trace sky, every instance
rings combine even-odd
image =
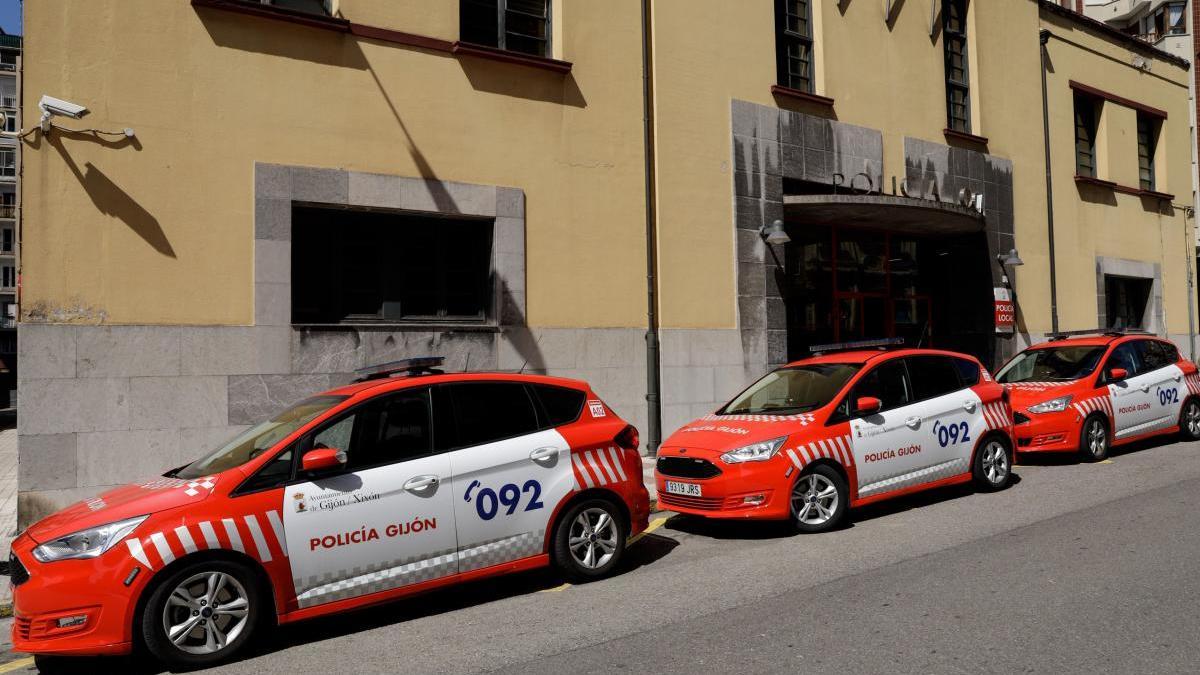
[[[0,27],[7,33],[11,35],[22,35],[21,14],[21,4],[20,0],[0,0]]]

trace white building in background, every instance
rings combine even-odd
[[[20,144],[16,139],[0,137],[0,362],[4,363],[0,371],[0,409],[15,407],[17,362],[16,329],[19,266],[18,262],[19,244],[18,216],[20,164]],[[11,132],[21,129],[20,110],[20,85],[22,37],[4,34],[0,29],[0,110],[5,116],[3,130]]]

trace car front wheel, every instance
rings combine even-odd
[[[1080,455],[1085,461],[1094,462],[1103,460],[1107,457],[1110,443],[1108,425],[1104,418],[1095,415],[1086,419],[1082,427],[1079,448]]]
[[[837,471],[826,465],[818,465],[811,468],[799,477],[793,487],[790,498],[792,521],[795,528],[801,532],[812,533],[827,531],[837,526],[844,520],[848,507],[849,496],[846,482]]]
[[[156,586],[145,606],[141,619],[142,636],[148,650],[159,659],[170,666],[192,668],[210,665],[230,658],[248,642],[265,609],[254,572],[242,564],[221,560],[201,560],[180,568]]]

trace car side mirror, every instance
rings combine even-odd
[[[855,403],[855,413],[862,415],[873,413],[879,411],[882,406],[882,401],[875,397],[858,397]]]
[[[345,465],[347,461],[346,452],[332,448],[319,448],[307,452],[302,459],[302,470],[306,472],[316,472],[339,468]]]
[[[1111,368],[1108,372],[1109,379],[1113,381],[1118,381],[1126,379],[1128,376],[1128,371],[1123,368]]]

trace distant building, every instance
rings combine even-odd
[[[17,249],[17,215],[20,147],[15,139],[0,137],[0,360],[3,364],[0,374],[0,409],[15,407],[16,399],[17,338],[16,325],[18,276]],[[20,65],[23,37],[4,34],[0,29],[0,110],[5,116],[3,130],[12,132],[20,129]]]

